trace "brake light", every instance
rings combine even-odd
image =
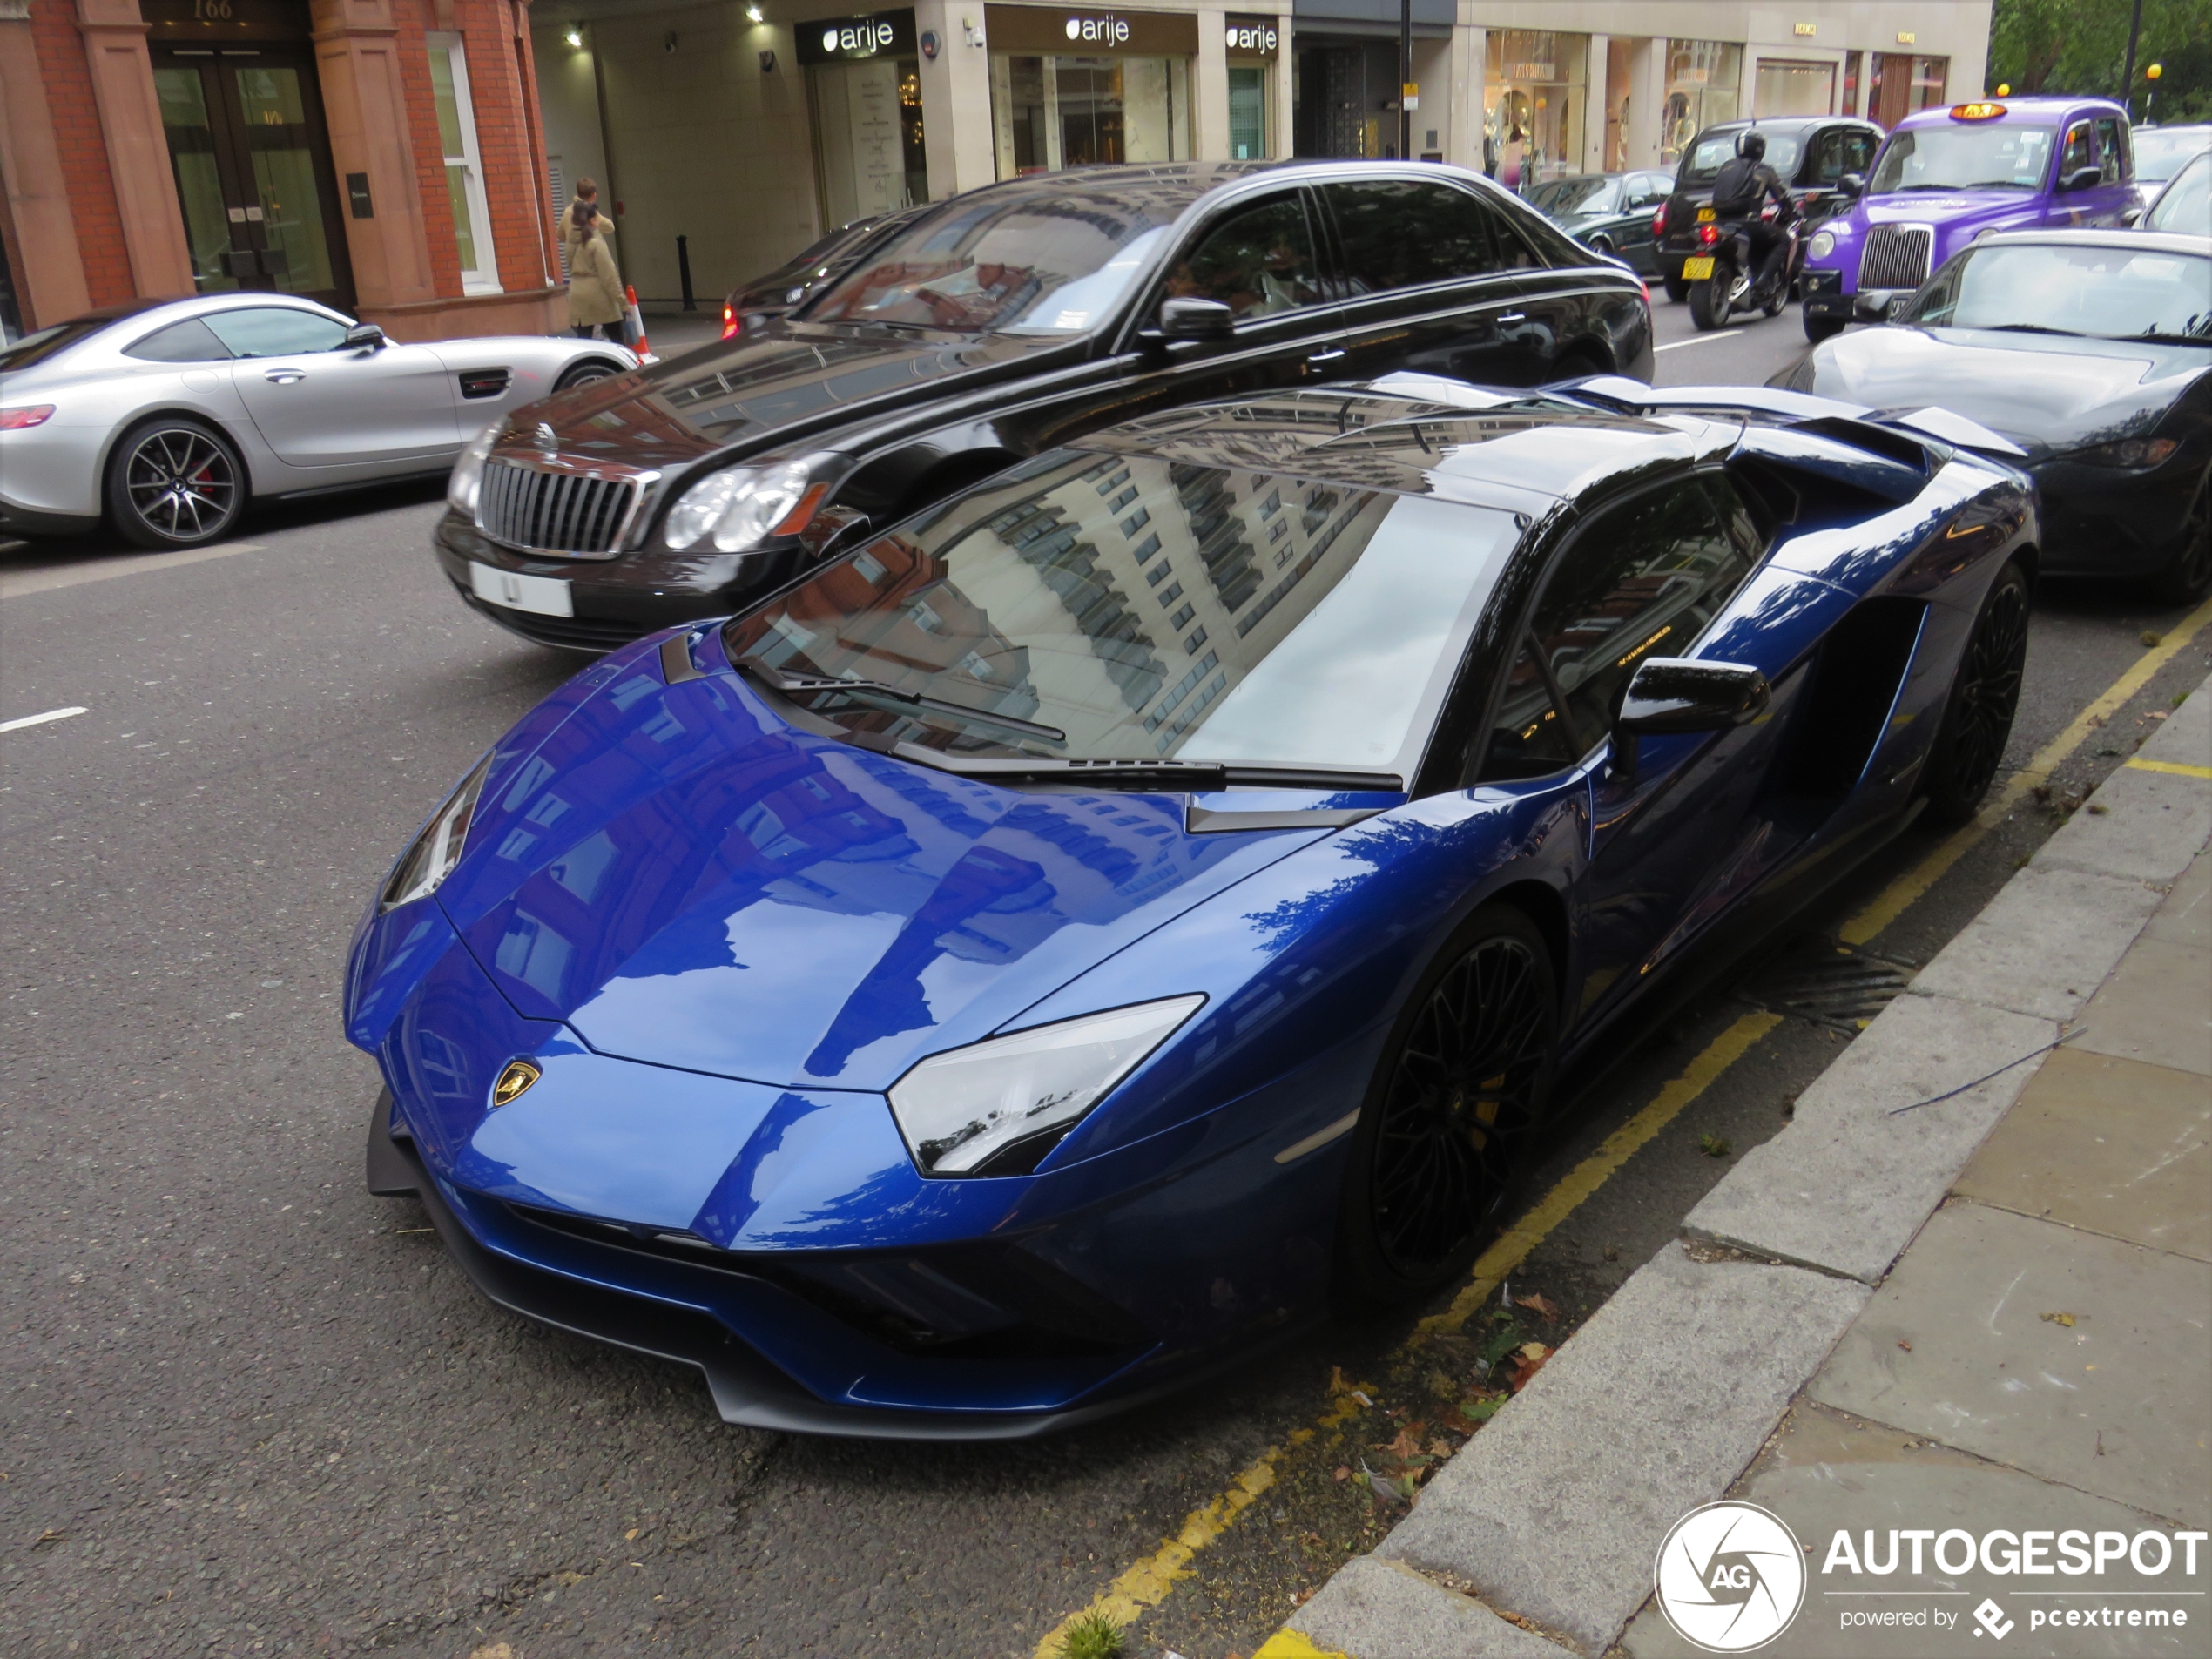
[[[1699,246],[1709,247],[1716,246],[1721,239],[1717,224],[1705,223],[1696,226],[1696,239]]]
[[[732,304],[725,302],[722,308],[722,325],[721,338],[726,341],[741,334],[742,325]]]
[[[16,430],[35,427],[44,423],[55,413],[55,405],[38,405],[0,408],[0,430]]]
[[[1653,219],[1651,228],[1655,237],[1662,236],[1666,229],[1668,219],[1668,204],[1662,201]]]

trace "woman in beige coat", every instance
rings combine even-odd
[[[605,338],[619,341],[627,309],[621,280],[597,212],[595,188],[590,180],[578,180],[577,199],[562,215],[561,230],[569,267],[568,319],[573,334],[580,338],[591,338],[604,327]]]

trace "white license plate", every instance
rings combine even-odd
[[[477,597],[502,606],[549,616],[572,617],[574,614],[570,581],[511,572],[474,562],[470,565],[471,587]]]
[[[1715,261],[1712,256],[1693,257],[1685,260],[1683,271],[1683,280],[1709,280],[1713,274]]]

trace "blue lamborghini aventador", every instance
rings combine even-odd
[[[386,1081],[369,1130],[371,1190],[415,1197],[486,1295],[539,1321],[698,1366],[731,1422],[845,1433],[967,1437],[1027,1435],[1123,1406],[1342,1301],[1414,1300],[1450,1283],[1490,1233],[1553,1104],[1554,1078],[1689,970],[1736,953],[1912,819],[1969,815],[1998,768],[2020,685],[2039,523],[2025,476],[1976,450],[2002,441],[1940,411],[1884,414],[1777,390],[1654,390],[1603,377],[1531,395],[1413,380],[1224,402],[1141,421],[1041,455],[890,528],[797,508],[758,556],[788,560],[790,580],[751,612],[617,650],[544,701],[475,765],[396,862],[352,947],[345,1017]]]

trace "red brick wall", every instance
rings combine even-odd
[[[71,0],[31,0],[32,29],[91,300],[95,307],[133,299],[135,290],[86,57]]]
[[[529,118],[534,107],[534,85],[525,103],[522,66],[517,62],[511,10],[505,0],[454,0],[450,15],[464,44],[470,94],[491,221],[489,230],[502,287],[510,293],[546,287],[545,226],[553,210],[545,206]],[[410,134],[425,211],[428,246],[440,293],[459,296],[461,278],[428,64],[428,34],[436,27],[431,0],[396,0],[394,9],[408,104]]]

